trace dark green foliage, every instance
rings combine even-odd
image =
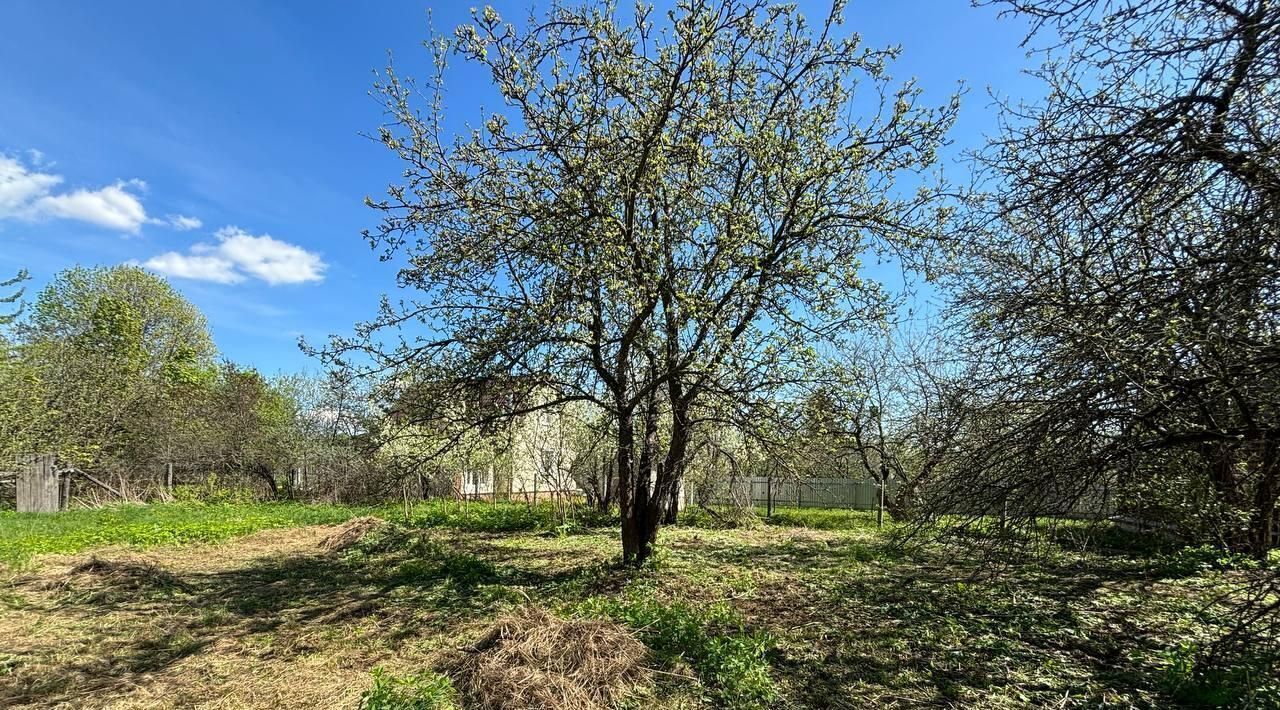
[[[1172,553],[1158,556],[1154,559],[1152,564],[1157,571],[1168,576],[1190,576],[1209,571],[1248,570],[1256,570],[1262,567],[1263,563],[1248,555],[1226,551],[1214,545],[1199,545],[1201,546],[1186,547]]]
[[[243,486],[229,485],[222,481],[216,473],[210,473],[200,484],[184,484],[175,486],[172,493],[174,499],[180,503],[229,504],[251,504],[257,501],[257,495],[251,488]]]
[[[847,530],[874,529],[876,525],[875,512],[828,508],[775,508],[771,517],[766,518],[766,522],[771,525],[802,527],[823,530]],[[759,513],[763,515],[764,511],[760,509]]]
[[[749,509],[739,509],[734,507],[714,508],[700,506],[688,508],[680,512],[677,522],[682,525],[707,529],[720,529],[724,530],[754,527],[760,525],[760,519]]]

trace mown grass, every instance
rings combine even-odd
[[[1231,621],[1231,610],[1214,601],[1253,571],[1197,549],[1158,558],[1064,534],[1051,553],[993,561],[976,553],[972,539],[905,551],[874,526],[874,514],[780,509],[769,523],[735,530],[679,526],[662,531],[657,559],[640,572],[617,567],[617,530],[579,512],[569,530],[551,505],[436,502],[414,505],[407,519],[398,505],[372,511],[393,522],[342,553],[325,553],[318,545],[324,530],[276,531],[214,548],[163,549],[169,541],[216,540],[248,527],[219,520],[331,522],[371,510],[346,508],[305,512],[306,506],[156,507],[125,512],[125,527],[143,524],[124,544],[153,548],[128,568],[129,557],[45,573],[36,568],[0,598],[0,631],[10,643],[0,657],[0,705],[112,707],[168,697],[156,707],[182,707],[214,702],[237,707],[357,707],[363,692],[367,707],[446,707],[450,700],[448,654],[464,653],[497,617],[528,603],[568,616],[589,614],[622,623],[652,650],[657,686],[644,707],[1263,707],[1280,706],[1280,692],[1265,665],[1240,664],[1217,675],[1198,674],[1189,659]],[[16,516],[0,517],[0,541],[9,542]],[[77,524],[112,524],[113,508]]]

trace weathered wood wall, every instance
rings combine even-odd
[[[18,472],[16,487],[16,508],[18,512],[57,512],[63,509],[63,493],[59,473],[55,465],[55,457],[51,455],[41,455],[28,458]]]

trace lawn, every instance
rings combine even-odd
[[[248,534],[263,529],[342,522],[362,513],[360,509],[342,506],[328,506],[282,503],[278,504],[205,505],[199,504],[129,505],[67,511],[59,514],[20,514],[9,511],[0,511],[0,564],[23,565],[35,554],[68,553],[110,545],[123,545],[139,548],[190,543],[210,543]]]
[[[459,660],[480,649],[496,618],[534,608],[562,619],[605,622],[644,644],[643,681],[617,704],[626,707],[1069,707],[1276,706],[1275,682],[1262,695],[1240,696],[1240,677],[1191,678],[1185,660],[1226,619],[1210,599],[1243,576],[1186,553],[1151,562],[1102,546],[1080,551],[1064,545],[996,567],[961,543],[902,552],[866,513],[781,511],[772,524],[732,530],[679,525],[662,531],[659,557],[640,573],[616,568],[616,532],[587,515],[565,526],[544,506],[433,503],[416,506],[408,519],[394,506],[375,512],[390,521],[345,550],[324,549],[334,524],[370,510],[292,505],[131,507],[44,516],[0,515],[0,553],[8,563],[0,603],[0,706],[151,708],[357,708],[448,707],[461,689]]]

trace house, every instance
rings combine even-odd
[[[461,404],[442,408],[438,388],[418,387],[402,392],[387,415],[393,434],[383,448],[383,454],[419,471],[420,479],[431,479],[423,488],[424,495],[452,495],[471,499],[536,500],[583,494],[573,470],[585,412],[582,406],[564,405],[543,408],[513,417],[497,416],[512,409],[535,409],[537,401],[548,402],[548,392],[523,380],[488,381],[466,387],[469,393]],[[483,420],[485,409],[494,412],[493,420],[450,440],[442,431],[449,412],[461,413],[457,421]]]

